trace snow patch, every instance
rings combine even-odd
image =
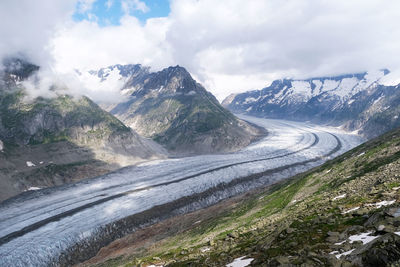
[[[3,152],[4,146],[2,141],[0,139],[0,151]]]
[[[244,104],[246,104],[254,102],[258,100],[258,98],[251,97],[247,97],[244,102]]]
[[[386,206],[391,205],[397,201],[395,200],[391,200],[389,201],[383,201],[371,204],[367,204],[367,206],[374,206],[379,209],[380,208],[383,206]]]
[[[342,199],[346,197],[346,193],[341,195],[340,195],[333,198],[333,200],[337,200]]]
[[[313,92],[313,96],[315,96],[321,93],[321,88],[323,83],[319,80],[312,80],[312,83],[317,87],[315,87]]]
[[[353,208],[343,212],[342,214],[346,214],[357,210],[361,207],[356,207],[354,208]]]
[[[365,232],[367,233],[362,233],[355,235],[353,235],[348,238],[351,244],[352,243],[356,241],[361,241],[363,244],[364,245],[370,242],[379,237],[380,236],[371,236],[369,235],[373,232]]]
[[[308,98],[309,98],[312,96],[311,91],[311,86],[309,82],[303,81],[293,81],[292,83],[292,87],[293,91],[295,94],[299,94],[304,96]]]
[[[248,112],[252,110],[252,106],[251,106],[245,110],[247,111],[245,112]]]
[[[338,87],[339,83],[340,83],[339,81],[331,80],[324,80],[323,84],[323,88],[322,88],[321,92],[326,92],[331,91]]]
[[[344,241],[336,243],[333,244],[335,245],[341,245],[345,243],[346,241],[345,239]],[[336,250],[336,252],[337,252],[337,251]]]
[[[338,251],[334,251],[329,254],[331,254],[335,255],[338,260],[341,256],[345,256],[348,255],[354,251],[356,249],[353,249],[349,250],[349,251],[338,254],[337,255]]]
[[[226,265],[226,267],[245,267],[249,265],[254,259],[252,258],[245,259],[246,256],[245,256],[238,258],[234,259],[234,261]]]
[[[42,188],[38,187],[30,187],[24,191],[32,191],[39,190]]]
[[[342,98],[344,98],[352,94],[352,92],[353,88],[357,85],[359,81],[357,78],[354,77],[350,78],[343,78],[339,85],[334,91],[334,94]]]
[[[36,166],[34,163],[30,161],[26,161],[26,165],[29,167],[33,167]]]

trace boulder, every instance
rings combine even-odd
[[[379,266],[387,266],[400,260],[400,236],[390,233],[388,233],[372,241],[371,242],[356,249],[350,254],[345,258],[348,260],[355,266],[364,266],[368,267]]]

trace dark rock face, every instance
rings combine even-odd
[[[373,74],[363,73],[330,77],[316,78],[305,80],[276,80],[270,86],[260,90],[252,91],[230,96],[224,100],[223,105],[235,113],[243,113],[256,116],[283,119],[309,121],[337,126],[342,125],[350,131],[359,130],[361,134],[368,138],[375,137],[391,129],[400,126],[400,111],[399,107],[400,99],[400,86],[386,86],[379,84],[380,78],[387,74],[387,69]]]
[[[110,108],[110,112],[116,116],[140,134],[153,139],[162,144],[174,153],[185,154],[219,152],[226,152],[238,149],[248,144],[262,134],[260,130],[238,119],[220,105],[214,96],[205,89],[201,84],[197,83],[183,67],[177,66],[164,69],[158,72],[150,72],[148,68],[144,68],[139,65],[118,66],[110,66],[107,71],[101,71],[105,73],[118,68],[119,74],[126,82],[122,89],[128,97],[127,101],[117,104]],[[122,69],[129,69],[133,71],[123,73]],[[123,75],[129,73],[128,77]]]
[[[381,266],[389,266],[393,263],[400,263],[400,236],[392,233],[388,233],[384,235],[357,249],[350,254],[347,258],[349,260],[356,266],[364,266],[368,267]]]

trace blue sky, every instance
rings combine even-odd
[[[84,4],[82,2],[78,2],[76,9],[76,11],[73,15],[74,20],[78,21],[87,20],[92,21],[96,21],[101,26],[120,25],[120,19],[125,13],[123,6],[124,0],[96,0],[91,6],[91,8],[83,11],[82,10]],[[170,4],[168,0],[144,0],[140,1],[130,0],[125,0],[125,3],[129,3],[133,5],[129,9],[129,15],[137,17],[143,24],[149,18],[160,17],[164,17],[168,16],[170,9]],[[135,8],[134,3],[136,2],[140,2],[145,4],[146,8],[142,10]]]

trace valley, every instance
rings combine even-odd
[[[400,267],[400,51],[400,1],[369,1],[263,0],[242,1],[222,0],[35,0],[1,0],[0,83],[0,267],[244,267],[249,266],[298,267]]]
[[[16,266],[56,264],[68,265],[82,261],[94,256],[100,248],[121,237],[174,215],[183,214],[209,206],[222,200],[256,188],[269,185],[319,165],[326,161],[347,151],[364,141],[360,136],[350,134],[335,128],[297,122],[256,118],[242,115],[240,118],[267,129],[269,134],[261,140],[237,152],[225,154],[207,155],[152,161],[135,166],[127,167],[105,175],[71,184],[29,192],[3,202],[0,206],[2,217],[0,223],[0,265],[11,265]]]

